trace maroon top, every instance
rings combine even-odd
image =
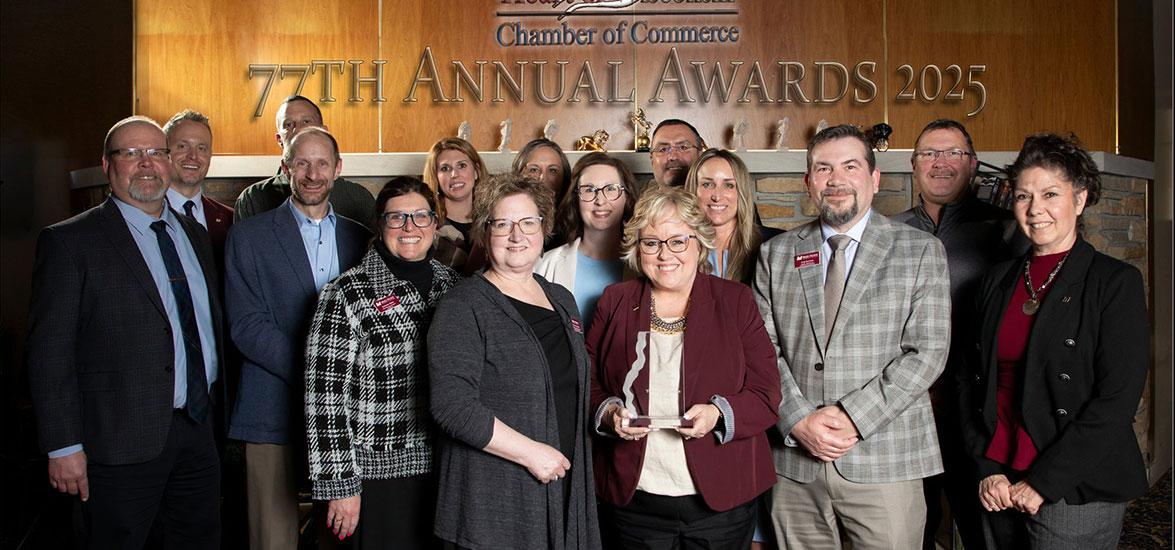
[[[1030,299],[1022,275],[1017,280],[1012,296],[1003,317],[998,335],[996,404],[997,408],[997,422],[994,435],[985,454],[987,458],[1020,471],[1027,470],[1037,455],[1037,448],[1023,426],[1021,414],[1021,385],[1028,342],[1036,315],[1026,315],[1021,308]],[[1034,289],[1045,283],[1050,272],[1069,252],[1031,257],[1030,271]],[[1043,301],[1052,284],[1037,293],[1037,301]]]

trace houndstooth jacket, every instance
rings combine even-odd
[[[340,499],[360,494],[360,480],[398,478],[432,472],[434,430],[429,412],[426,335],[437,301],[461,279],[452,269],[430,259],[434,277],[428,298],[422,297],[411,282],[395,278],[374,246],[359,264],[323,288],[307,339],[305,376],[308,455],[314,498],[322,500]]]

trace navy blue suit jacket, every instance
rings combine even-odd
[[[226,245],[226,307],[231,337],[242,357],[241,378],[230,424],[229,437],[253,443],[288,444],[301,438],[305,338],[319,296],[297,222],[287,203],[280,207],[235,223],[230,231]],[[336,236],[340,273],[356,265],[362,258],[371,234],[363,225],[337,214]]]

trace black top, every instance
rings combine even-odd
[[[472,245],[470,234],[472,226],[472,222],[458,222],[446,217],[445,223],[457,229],[462,235],[464,242],[461,246],[464,251],[468,252]]]
[[[411,261],[392,255],[382,241],[376,240],[374,247],[384,261],[390,272],[397,278],[408,281],[427,302],[431,290],[433,275],[433,270],[430,262],[432,255],[431,251],[423,259],[416,261]]]

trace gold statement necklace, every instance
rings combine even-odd
[[[1067,252],[1048,275],[1044,283],[1038,288],[1034,290],[1032,283],[1030,271],[1031,258],[1026,261],[1024,265],[1024,279],[1029,298],[1022,306],[1022,312],[1026,315],[1031,316],[1037,313],[1040,307],[1040,300],[1037,299],[1038,294],[1047,289],[1052,283],[1067,259],[1069,254]]]
[[[672,335],[684,332],[692,298],[687,298],[687,303],[682,316],[675,321],[669,322],[662,319],[657,313],[656,308],[655,298],[651,292],[650,296],[651,306],[651,327],[653,331],[661,334]]]

